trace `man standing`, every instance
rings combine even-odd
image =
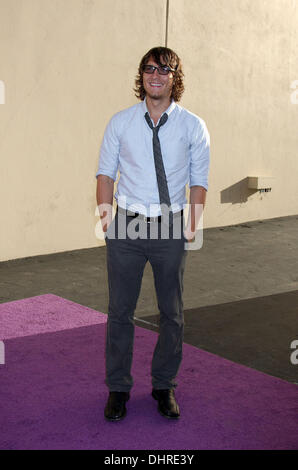
[[[152,361],[152,397],[157,400],[159,412],[166,418],[179,419],[180,411],[174,395],[175,381],[182,358],[183,330],[183,276],[187,252],[185,243],[193,240],[200,213],[204,207],[208,183],[209,161],[209,133],[203,120],[177,104],[184,92],[182,64],[176,53],[169,48],[158,47],[150,50],[140,61],[135,91],[141,102],[114,115],[107,126],[101,147],[97,178],[97,202],[106,239],[109,292],[109,303],[106,342],[106,383],[109,389],[109,396],[104,413],[107,420],[114,421],[122,419],[126,414],[126,405],[133,383],[131,373],[134,333],[133,318],[140,290],[145,264],[149,261],[152,267],[160,316],[160,330]],[[184,228],[183,208],[186,203],[186,183],[190,186],[190,208],[188,222]],[[120,174],[116,195],[117,209],[115,217],[112,221],[113,190],[118,170]],[[129,229],[135,222],[139,223],[139,235]],[[174,227],[181,227],[180,237],[176,237]]]

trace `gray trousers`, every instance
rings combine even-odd
[[[130,239],[127,235],[127,227],[134,218],[117,213],[108,230],[106,238],[109,297],[108,317],[106,333],[106,384],[110,391],[130,391],[133,385],[133,378],[131,374],[131,367],[133,354],[134,332],[134,314],[141,287],[142,279],[145,266],[148,260],[152,267],[160,317],[160,326],[158,339],[153,355],[151,372],[153,389],[171,389],[177,386],[175,381],[182,358],[182,351],[184,324],[183,311],[183,277],[187,252],[183,232],[184,221],[183,216],[179,216],[179,223],[181,228],[180,237],[175,239],[173,235],[173,226],[169,230],[169,237],[164,239],[162,233],[162,223],[158,222],[149,223],[145,221],[140,222],[139,226],[140,236],[135,239]],[[119,233],[123,233],[123,224],[126,232],[125,238],[120,238]],[[156,238],[152,238],[152,229],[155,234]]]

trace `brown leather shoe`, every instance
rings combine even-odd
[[[126,410],[125,403],[129,400],[130,396],[129,392],[123,392],[111,391],[105,408],[104,413],[105,418],[109,421],[119,421],[126,416]]]
[[[170,419],[178,419],[180,416],[180,412],[179,407],[176,401],[173,389],[159,390],[153,388],[152,393],[153,398],[158,401],[158,410],[162,416],[164,416]]]

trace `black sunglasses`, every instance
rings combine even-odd
[[[157,67],[152,65],[144,65],[143,68],[143,72],[145,73],[152,74],[157,70],[160,75],[167,75],[171,72],[175,72],[175,70],[165,65],[166,66],[161,66]]]

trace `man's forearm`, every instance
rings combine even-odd
[[[197,228],[205,206],[206,200],[206,194],[207,192],[205,188],[201,186],[192,186],[190,189],[190,194],[189,201],[190,207],[187,224],[186,225],[185,234],[187,239],[190,239],[194,237]]]
[[[97,203],[99,210],[103,230],[105,233],[112,220],[112,208],[113,202],[114,182],[111,178],[105,175],[99,175],[97,178],[97,188],[96,195]]]

